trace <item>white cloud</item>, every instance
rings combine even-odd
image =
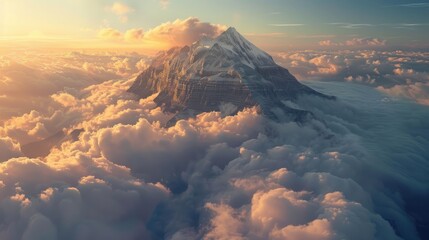
[[[292,226],[288,226],[282,229],[277,230],[273,231],[271,237],[274,239],[286,239],[297,240],[301,239],[316,240],[332,239],[333,238],[332,234],[331,225],[328,220],[324,219],[318,219],[313,221],[306,225]]]
[[[162,8],[165,9],[167,8],[170,2],[169,0],[159,0],[160,3]]]
[[[17,52],[7,52],[4,57],[0,58],[0,78],[8,79],[0,82],[0,96],[5,96],[0,98],[0,124],[12,116],[18,116],[30,111],[35,110],[41,113],[54,112],[56,105],[50,96],[60,91],[68,93],[77,91],[88,86],[104,81],[123,78],[133,78],[150,59],[144,55],[133,53],[88,52],[79,52],[79,51],[60,53],[56,52],[48,53],[37,51],[23,51]],[[44,57],[40,58],[41,53]]]
[[[386,88],[380,85],[377,89],[388,94],[393,96],[406,98],[414,100],[420,104],[429,105],[429,83],[415,82],[417,83],[412,83],[404,85],[396,85],[390,88]]]
[[[199,39],[203,36],[211,37],[215,37],[222,33],[227,28],[222,25],[213,24],[205,22],[201,22],[198,18],[191,17],[183,20],[179,19],[172,22],[166,22],[146,32],[148,41],[156,41],[167,42],[170,46],[181,45],[188,45],[194,42]]]
[[[19,144],[14,141],[11,138],[7,137],[0,137],[0,162],[6,161],[7,160],[11,158],[18,157],[22,156],[22,155]]]
[[[108,7],[109,10],[120,18],[121,22],[125,22],[124,23],[128,21],[128,15],[133,12],[134,12],[134,9],[123,3],[119,2],[116,2],[112,5]]]
[[[134,44],[139,42],[154,45],[158,49],[166,49],[177,46],[189,45],[198,40],[203,36],[212,37],[216,37],[224,31],[226,30],[226,26],[217,24],[213,24],[206,22],[202,22],[199,18],[191,17],[186,19],[176,19],[175,21],[163,23],[145,32],[141,29],[129,29],[124,34],[115,29],[109,28],[103,28],[98,33],[98,37],[106,40],[121,41],[127,41]]]
[[[143,29],[130,29],[125,32],[124,37],[126,41],[135,41],[142,40],[144,36],[144,32]]]
[[[22,159],[12,159],[1,165],[2,171],[0,178],[5,184],[1,194],[3,201],[0,207],[5,215],[1,223],[10,226],[16,226],[15,230],[0,231],[0,238],[5,239],[69,239],[73,236],[78,236],[82,238],[103,239],[132,239],[149,237],[144,225],[157,204],[168,196],[168,192],[160,185],[147,184],[131,177],[122,169],[111,165],[109,170],[102,165],[109,163],[104,160],[91,160],[86,157],[79,157],[80,165],[75,165],[74,159],[67,159],[69,163],[62,161],[49,165],[38,160]],[[128,220],[129,226],[124,226],[119,221],[124,218]],[[90,171],[104,179],[99,179],[91,175]],[[87,164],[88,169],[80,169]],[[51,186],[46,189],[42,186]],[[54,181],[58,183],[53,186]]]
[[[105,39],[120,39],[122,37],[122,33],[115,29],[111,28],[102,28],[104,29],[100,29],[98,33],[98,37]]]
[[[369,85],[374,87],[392,96],[412,99],[419,103],[428,105],[428,90],[426,86],[429,79],[429,72],[426,70],[429,65],[429,59],[426,53],[422,52],[402,51],[396,51],[390,52],[386,51],[366,50],[336,50],[331,52],[321,51],[311,51],[289,52],[277,53],[277,60],[300,79],[305,80],[345,81]],[[326,46],[331,41],[323,42]]]
[[[126,5],[126,4],[118,2],[115,2],[110,8],[112,12],[118,15],[124,15],[129,13],[133,11],[133,9]]]
[[[363,46],[374,47],[385,46],[387,41],[376,38],[353,38],[353,39],[346,41],[345,44],[347,46]]]

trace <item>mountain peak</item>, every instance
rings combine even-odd
[[[294,101],[299,95],[308,94],[329,98],[298,82],[294,76],[290,74],[288,70],[276,64],[270,55],[254,45],[240,34],[235,28],[231,27],[215,39],[203,38],[188,47],[180,49],[174,49],[156,57],[149,68],[139,75],[129,90],[143,98],[158,93],[155,102],[166,111],[178,113],[172,121],[198,113],[221,110],[224,104],[230,104],[235,106],[235,112],[246,107],[258,106],[265,115],[273,119],[281,119],[286,115],[293,120],[300,121],[306,118],[308,112],[286,106],[283,101]]]
[[[218,37],[214,40],[220,41],[231,44],[236,44],[238,43],[242,45],[244,44],[247,45],[251,43],[243,36],[233,27],[230,27]]]
[[[271,66],[276,65],[274,61],[271,56],[257,47],[249,41],[242,35],[233,27],[230,27],[213,41],[213,45],[217,43],[221,47],[238,56],[242,60],[240,61],[253,68],[264,66]]]
[[[240,35],[240,33],[233,27],[229,27],[227,30],[222,33],[223,34],[236,35],[236,34]]]

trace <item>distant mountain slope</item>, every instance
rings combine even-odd
[[[67,135],[63,130],[59,131],[53,135],[43,140],[30,143],[21,146],[21,149],[25,156],[32,158],[43,157],[48,156],[51,151],[54,147],[59,147],[63,142],[68,141],[77,141],[79,136],[83,131],[83,129],[76,129]]]

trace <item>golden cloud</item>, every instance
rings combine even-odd
[[[126,41],[138,41],[143,39],[144,35],[144,30],[142,29],[130,29],[125,32],[124,37]]]
[[[198,40],[202,37],[205,36],[212,38],[217,36],[227,29],[227,27],[223,25],[209,23],[200,21],[200,19],[193,17],[182,20],[178,19],[172,22],[167,22],[153,28],[145,32],[141,29],[130,29],[123,33],[116,29],[108,28],[101,29],[98,33],[98,37],[106,40],[110,40],[139,43],[151,45],[155,45],[155,48],[162,49],[166,49],[171,47],[189,45]]]
[[[122,23],[123,22],[127,22],[128,20],[128,14],[134,11],[134,9],[123,3],[117,2],[115,2],[112,6],[108,7],[108,10],[118,16]]]
[[[172,22],[167,22],[160,25],[150,30],[146,34],[146,39],[152,41],[162,41],[171,45],[176,46],[187,45],[191,44],[199,39],[204,36],[211,37],[215,37],[225,31],[227,27],[223,25],[207,23],[208,22],[202,22],[197,18],[191,17],[184,20],[178,19]]]
[[[330,47],[339,47],[343,46],[354,47],[376,47],[385,46],[387,42],[388,41],[377,38],[352,38],[354,39],[347,40],[343,42],[335,42],[331,40],[326,40],[319,42],[320,47],[321,46]]]
[[[115,29],[111,28],[104,28],[100,30],[99,29],[98,36],[99,38],[111,40],[117,40],[122,38],[123,36],[121,32]]]
[[[119,2],[115,2],[110,8],[110,9],[114,14],[119,15],[124,15],[129,13],[135,10],[133,10],[133,9],[128,6],[124,4]]]

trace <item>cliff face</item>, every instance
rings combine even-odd
[[[279,109],[294,120],[299,120],[305,116],[307,112],[285,106],[282,101],[293,100],[301,94],[313,94],[321,97],[330,98],[298,82],[296,78],[286,69],[276,64],[271,56],[256,47],[237,32],[233,27],[225,32],[215,39],[204,38],[190,46],[172,49],[156,56],[149,68],[139,75],[128,91],[136,94],[143,98],[158,93],[155,101],[167,111],[176,112],[191,112],[195,113],[211,111],[218,111],[223,104],[233,104],[236,110],[240,110],[246,107],[259,106],[263,114],[277,120]]]

